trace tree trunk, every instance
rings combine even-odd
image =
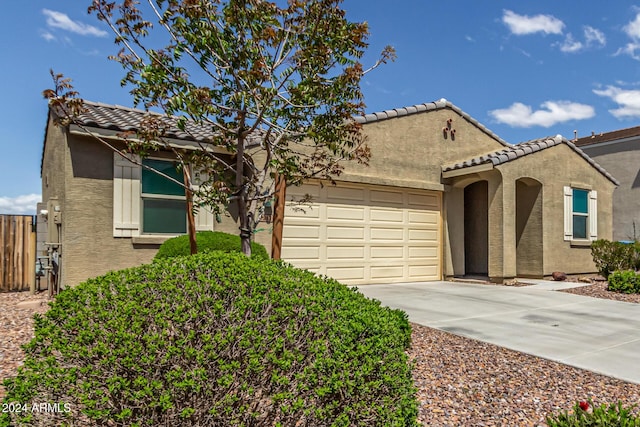
[[[185,185],[187,187],[185,191],[187,206],[186,205],[187,215],[187,224],[190,246],[190,251],[191,255],[197,254],[197,246],[196,235],[195,220],[193,206],[193,194],[191,190],[191,181],[190,176],[187,170],[186,164],[183,169],[183,173]]]
[[[271,255],[274,260],[281,260],[282,239],[286,197],[286,183],[284,177],[278,173],[275,178],[276,181],[275,186],[275,200],[273,212],[272,252]]]
[[[244,171],[244,144],[245,138],[241,131],[238,136],[236,159],[236,179],[238,215],[240,224],[241,249],[244,254],[249,257],[251,256],[251,242],[252,230],[249,218],[249,213],[247,207],[247,193],[244,180],[245,176]],[[244,114],[240,114],[240,128],[242,129],[244,125]]]

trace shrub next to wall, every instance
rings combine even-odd
[[[405,312],[392,310],[335,281],[273,261],[246,258],[243,254],[215,252],[157,261],[153,264],[111,273],[62,292],[45,315],[36,319],[35,338],[25,347],[26,359],[16,378],[5,381],[7,392],[4,402],[20,402],[28,406],[40,402],[68,404],[70,412],[46,413],[35,412],[0,414],[0,426],[34,425],[203,426],[416,426],[417,403],[406,349],[410,343],[410,328]]]
[[[216,250],[227,252],[241,252],[241,240],[239,236],[221,232],[205,231],[196,233],[196,239],[199,253],[209,252]],[[189,237],[184,235],[169,239],[162,244],[157,253],[154,259],[161,259],[179,256],[190,255],[190,250]],[[252,257],[268,259],[269,256],[264,246],[253,241],[251,244]]]
[[[608,280],[608,285],[607,289],[611,291],[629,294],[634,293],[640,293],[640,274],[630,270],[624,271],[616,271],[609,275]]]
[[[640,269],[640,242],[625,243],[606,240],[603,239],[592,242],[591,249],[594,262],[599,272],[603,277],[607,278],[612,272],[620,270],[636,270]]]

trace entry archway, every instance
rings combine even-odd
[[[516,181],[516,272],[519,277],[543,277],[544,273],[543,264],[543,219],[542,196],[543,187],[540,182],[532,178],[521,178]]]
[[[471,275],[488,276],[488,181],[484,180],[470,184],[464,188],[464,243],[465,265],[465,275]]]

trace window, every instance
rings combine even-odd
[[[114,152],[113,199],[113,236],[123,238],[138,238],[146,235],[154,238],[158,235],[174,235],[186,233],[186,199],[183,187],[159,175],[140,166],[140,162],[164,173],[182,182],[183,174],[177,170],[173,161],[156,159],[142,159],[136,155],[123,156]],[[203,207],[199,209],[195,217],[197,231],[214,230],[214,216],[210,210]]]
[[[567,241],[578,240],[597,240],[597,192],[593,190],[589,190],[581,188],[568,187],[564,187],[565,225],[564,236]]]
[[[579,189],[573,189],[572,199],[573,197],[573,219],[572,217],[573,225],[573,239],[586,239],[588,235],[588,191]]]
[[[142,232],[149,234],[180,234],[186,232],[186,200],[184,188],[177,184],[153,171],[143,168],[141,176],[142,216]],[[163,173],[181,182],[183,181],[183,174],[178,171],[174,162],[155,159],[144,159],[143,164]]]

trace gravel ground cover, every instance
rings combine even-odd
[[[420,403],[419,421],[428,426],[545,426],[544,418],[552,412],[570,409],[575,401],[591,398],[596,404],[622,401],[625,406],[640,403],[640,385],[626,382],[565,365],[419,325],[413,323],[412,346],[408,353],[414,364],[414,377]],[[19,308],[17,303],[33,300],[46,300],[46,294],[32,296],[28,292],[16,293],[0,293],[0,384],[6,377],[13,376],[25,357],[20,347],[33,337],[33,312],[46,312],[46,304],[28,308]],[[624,295],[606,291],[606,282],[595,281],[591,284],[563,291],[588,296],[640,303],[640,295]],[[0,400],[5,390],[0,385]]]

